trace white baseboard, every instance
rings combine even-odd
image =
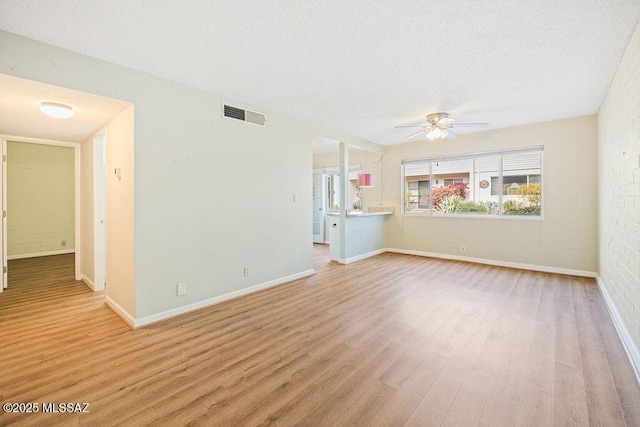
[[[93,291],[96,291],[94,283],[85,275],[83,273],[81,276],[81,281],[83,281],[87,287]]]
[[[105,304],[128,325],[131,329],[135,329],[135,318],[119,305],[108,296],[106,296],[105,300]]]
[[[451,260],[462,261],[477,263],[496,266],[552,273],[584,277],[596,278],[598,273],[589,271],[569,269],[549,266],[545,266],[503,261],[479,258],[429,252],[392,248],[387,248],[386,251],[396,253],[428,257]]]
[[[389,250],[385,248],[381,248],[383,249],[380,249],[369,252],[349,258],[345,259],[339,259],[338,263],[343,264],[350,264],[354,262],[358,261],[377,255],[388,251]]]
[[[615,304],[601,278],[598,276],[596,279],[598,286],[614,324],[617,332],[634,371],[637,380],[640,385],[640,351],[633,341]]]
[[[66,254],[75,253],[75,249],[63,249],[65,250],[60,250],[40,252],[24,254],[10,255],[6,256],[8,260],[22,259],[39,257]]]
[[[155,314],[133,320],[133,328],[137,328],[190,312],[226,301],[272,287],[306,277],[311,276],[314,272],[313,268],[302,272],[269,281],[247,288],[197,302]]]

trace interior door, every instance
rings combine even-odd
[[[324,229],[325,221],[324,208],[325,204],[324,175],[321,170],[315,170],[313,173],[313,190],[312,194],[313,206],[313,243],[325,243],[325,233]]]

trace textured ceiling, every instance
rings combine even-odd
[[[82,142],[90,137],[130,104],[126,102],[31,81],[0,74],[0,134],[74,142]],[[75,114],[70,118],[62,120],[49,117],[42,113],[39,108],[41,102],[57,102],[71,106]]]
[[[447,111],[460,121],[488,121],[492,129],[596,113],[640,16],[640,0],[587,0],[488,1],[382,0],[266,1],[244,0],[137,0],[84,1],[68,0],[1,0],[0,5],[0,28],[14,33],[214,92],[226,97],[330,127],[382,144],[398,143],[414,129],[393,129],[397,125],[419,123],[430,112]]]

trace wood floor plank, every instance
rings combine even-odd
[[[567,366],[579,369],[581,368],[581,361],[578,328],[574,314],[558,313],[555,328],[555,337],[556,347],[555,351],[556,357],[556,361]]]
[[[468,345],[464,347],[464,351],[459,351],[458,356],[450,360],[440,373],[435,381],[416,408],[405,425],[410,426],[439,426],[445,418],[471,368],[480,350],[477,346]]]
[[[527,359],[527,368],[524,380],[525,384],[549,393],[553,393],[553,387],[555,363],[555,351],[556,347],[555,338],[555,322],[536,322],[534,326],[534,332]]]
[[[449,360],[448,358],[437,353],[429,352],[415,369],[412,374],[400,387],[396,393],[392,394],[384,404],[372,410],[367,418],[369,421],[368,425],[375,426],[387,426],[404,425],[437,378]]]
[[[483,409],[485,405],[492,379],[475,371],[470,371],[459,390],[446,416],[441,425],[444,427],[453,427],[478,426]]]
[[[524,384],[548,393],[553,393],[554,373],[556,357],[556,323],[555,319],[556,293],[556,285],[550,280],[545,280],[540,297],[540,300],[534,326],[532,339],[527,360],[527,369],[524,380]]]
[[[582,372],[580,369],[567,366],[561,363],[556,363],[554,384],[553,419],[553,425],[560,426],[583,426],[588,425],[588,414],[587,403]]]
[[[314,275],[132,331],[104,304],[104,292],[92,292],[82,283],[74,280],[73,254],[11,261],[9,265],[9,289],[0,294],[0,397],[3,402],[90,402],[90,414],[34,414],[0,413],[0,425],[139,425],[354,425],[361,426],[420,425],[640,425],[640,390],[594,280],[461,262],[386,253],[347,266],[330,263],[326,245],[314,245]]]
[[[526,385],[523,388],[516,421],[515,425],[518,427],[543,427],[552,425],[553,411],[553,400],[552,393],[542,391]]]
[[[589,417],[589,421],[592,425],[625,426],[625,421],[621,410],[620,403],[611,372],[600,330],[592,314],[589,294],[586,289],[589,285],[584,283],[579,279],[572,280],[576,318],[579,328],[580,352]]]
[[[377,381],[377,377],[401,355],[407,349],[395,344],[391,344],[364,365],[359,367],[346,377],[340,386],[334,389],[315,410],[307,414],[297,425],[314,426],[334,426],[344,422],[351,424],[362,415],[361,407],[368,406],[367,402],[376,397],[383,385]]]
[[[379,378],[381,382],[393,388],[397,389],[411,376],[413,372],[422,361],[428,352],[428,344],[425,342],[427,338],[421,337],[408,346],[408,351],[404,352]]]
[[[525,359],[519,355],[515,354],[510,360],[504,362],[496,374],[493,382],[490,387],[488,397],[483,411],[481,417],[481,423],[488,426],[499,425],[514,425],[516,420],[523,387],[523,380],[526,367]]]

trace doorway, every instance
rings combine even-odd
[[[329,209],[328,210],[330,189],[328,185],[328,178],[327,167],[336,166],[339,159],[339,141],[324,137],[315,137],[312,141],[313,162],[312,189],[312,237],[314,269],[318,269],[330,262],[329,249],[329,239],[331,232],[330,219],[338,219],[336,218],[327,216]]]
[[[325,187],[325,176],[323,170],[314,170],[313,175],[313,191],[312,196],[313,204],[313,243],[326,243],[325,232],[325,210],[326,203],[325,196],[326,192]]]
[[[2,254],[3,270],[1,291],[11,286],[8,273],[11,266],[9,260],[21,260],[52,256],[64,256],[74,263],[73,272],[75,280],[80,280],[80,159],[79,144],[75,143],[27,138],[1,136],[3,153],[2,172],[2,194],[3,214],[1,231],[2,239]]]

